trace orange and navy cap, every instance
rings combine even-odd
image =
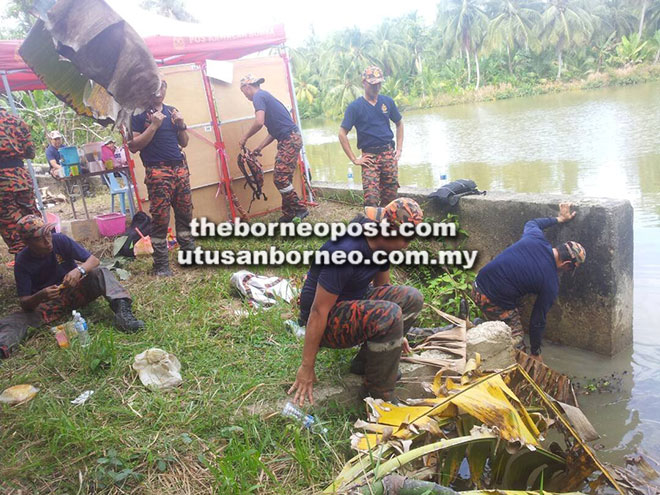
[[[363,81],[365,81],[370,84],[376,84],[384,82],[385,80],[383,72],[379,67],[375,66],[369,66],[363,71],[362,76]]]
[[[586,258],[586,251],[582,245],[574,241],[569,241],[563,244],[573,264],[574,269],[578,267],[585,262]]]
[[[17,231],[23,240],[28,240],[36,237],[40,237],[54,230],[56,225],[53,223],[45,223],[41,216],[34,215],[26,215],[17,222]]]
[[[394,200],[384,207],[365,207],[365,216],[373,221],[380,222],[386,219],[392,226],[398,226],[405,223],[410,223],[416,225],[423,221],[423,211],[417,202],[410,198],[399,198]]]
[[[262,78],[256,78],[258,77],[251,75],[253,74],[246,74],[240,81],[240,86],[241,88],[247,85],[259,85],[265,82],[265,78],[261,77]]]

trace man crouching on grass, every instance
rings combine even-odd
[[[362,395],[387,400],[395,400],[394,393],[401,353],[410,351],[405,335],[422,308],[423,298],[418,290],[411,287],[390,285],[389,264],[376,264],[375,252],[382,251],[388,253],[407,248],[412,238],[398,235],[385,237],[380,235],[372,237],[346,235],[334,241],[327,241],[320,249],[329,252],[342,251],[347,252],[358,251],[372,263],[311,266],[301,294],[300,325],[307,325],[302,360],[289,394],[295,391],[294,401],[302,405],[307,398],[313,405],[313,385],[316,380],[314,366],[319,347],[346,348],[362,345],[351,366],[352,373],[365,374]],[[399,198],[382,207],[365,207],[365,215],[359,215],[354,221],[362,223],[388,221],[391,227],[397,229],[404,223],[418,224],[422,221],[423,211],[413,199]]]
[[[27,215],[18,220],[17,229],[27,247],[16,255],[14,272],[20,305],[23,310],[0,319],[0,357],[7,357],[26,335],[28,327],[35,327],[57,320],[73,310],[85,306],[100,296],[105,296],[115,314],[114,322],[119,331],[134,332],[143,328],[145,323],[136,319],[131,310],[132,303],[129,293],[119,283],[111,272],[105,268],[99,268],[99,260],[82,246],[64,234],[52,233],[55,224],[45,224],[41,216]]]

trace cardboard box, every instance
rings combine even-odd
[[[96,221],[93,219],[88,220],[86,219],[79,219],[77,220],[63,220],[61,223],[61,229],[62,233],[67,235],[75,240],[79,242],[86,240],[96,240],[101,238]]]

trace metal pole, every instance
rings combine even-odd
[[[33,168],[31,159],[27,159],[27,164],[29,172],[33,182],[33,186],[38,208],[45,221],[46,217],[46,214],[36,176]],[[3,84],[12,113],[16,116],[19,116],[15,104],[6,73],[7,72],[2,72],[2,78]]]
[[[301,121],[298,109],[298,104],[294,89],[290,59],[288,55],[288,50],[286,47],[282,47],[282,56],[286,65],[287,75],[287,80],[290,94],[295,115],[296,124],[299,126],[302,138],[302,128]],[[305,174],[306,176],[309,195],[309,202],[314,204],[310,167],[307,157],[303,139],[303,145],[301,151]]]

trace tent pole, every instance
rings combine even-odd
[[[202,77],[207,98],[208,105],[211,116],[215,139],[216,154],[219,154],[222,174],[219,180],[224,181],[226,198],[229,205],[230,213],[232,222],[236,217],[236,213],[232,197],[231,180],[229,173],[228,165],[226,161],[226,154],[225,147],[220,128],[216,111],[210,82],[207,74],[206,61],[201,64],[202,70]]]
[[[285,64],[287,79],[294,115],[295,123],[299,126],[302,138],[302,127],[293,82],[291,66],[286,47],[282,46],[281,51],[281,55]],[[313,195],[310,168],[306,153],[305,147],[303,138],[303,145],[301,149],[302,162],[304,170],[303,170],[308,188],[309,198],[309,203],[315,204]],[[305,193],[305,186],[303,183],[303,193]]]
[[[35,197],[36,198],[37,206],[43,217],[46,221],[46,214],[37,180],[36,175],[33,168],[31,159],[26,159],[28,170],[32,179]],[[2,71],[2,80],[9,104],[12,112],[15,116],[19,116],[15,104],[6,73],[6,71]]]

